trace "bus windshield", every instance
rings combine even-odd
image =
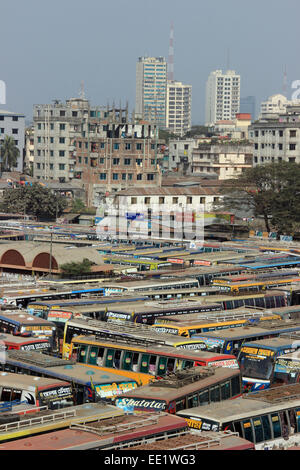
[[[248,377],[254,377],[258,379],[270,379],[271,375],[273,371],[274,363],[274,351],[269,350],[265,349],[264,350],[257,348],[246,347],[242,347],[239,358],[240,365],[240,369],[243,376]]]

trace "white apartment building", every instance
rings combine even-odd
[[[239,113],[240,105],[240,75],[237,75],[235,71],[229,70],[223,73],[222,70],[215,70],[209,76],[206,85],[206,95],[205,122],[207,126],[213,126],[218,121],[235,119],[236,114]]]
[[[136,65],[136,98],[135,115],[141,119],[153,122],[161,128],[165,128],[166,124],[166,95],[167,73],[167,63],[164,57],[140,57]]]
[[[167,81],[166,104],[166,128],[172,133],[181,137],[187,133],[191,128],[191,109],[192,89],[192,85],[185,85],[181,82],[177,81]]]
[[[300,163],[300,104],[298,105],[286,105],[286,112],[278,115],[274,114],[263,118],[252,124],[249,128],[249,138],[253,144],[253,166],[261,164],[284,161],[289,162]]]
[[[286,107],[292,103],[283,95],[279,94],[275,94],[275,95],[270,96],[267,100],[261,103],[260,110],[260,114],[259,118],[262,118],[264,115],[269,114],[281,114],[286,112]]]

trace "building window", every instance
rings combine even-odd
[[[60,131],[61,130],[65,130],[65,124],[62,124],[62,122],[59,126]]]
[[[59,142],[60,144],[64,144],[65,142],[65,137],[59,137]]]
[[[141,143],[137,143],[136,146],[136,150],[142,150],[142,144]]]
[[[106,180],[106,173],[100,173],[99,175],[99,179],[102,180]]]
[[[164,204],[165,202],[165,198],[163,197],[159,197],[159,204]]]
[[[65,151],[63,150],[59,150],[59,155],[60,157],[64,157],[65,155]]]
[[[65,170],[65,164],[59,164],[59,170],[62,170],[60,171]]]
[[[113,173],[112,177],[113,175],[113,180],[116,180],[114,181],[118,180],[118,173]]]
[[[137,204],[137,198],[135,197],[131,197],[131,204]]]
[[[172,200],[173,205],[174,204],[178,204],[178,197],[173,197]]]
[[[125,150],[131,150],[131,143],[125,143]]]
[[[296,144],[289,144],[289,150],[291,151],[296,150]]]
[[[148,174],[147,175],[147,180],[149,181],[153,181],[154,179],[154,174],[150,173]]]
[[[104,164],[104,159],[105,158],[101,157],[99,159],[99,164]]]
[[[120,161],[120,159],[118,158],[113,158],[113,165],[119,165]]]
[[[118,150],[119,148],[119,143],[114,143],[114,150]]]
[[[133,175],[131,174],[133,173],[129,173],[128,176],[128,180],[132,180]]]
[[[296,137],[296,130],[290,130],[290,137]]]
[[[122,173],[122,180],[126,180],[126,174],[124,173]]]
[[[129,158],[125,158],[124,161],[124,165],[131,165],[131,159]]]
[[[13,116],[12,119],[14,121],[18,121],[18,116]]]
[[[142,174],[137,174],[137,181],[141,181],[142,179]]]

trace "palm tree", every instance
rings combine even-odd
[[[9,170],[13,167],[17,167],[17,161],[20,154],[20,150],[16,147],[15,142],[13,137],[11,136],[6,135],[2,144],[0,147],[1,169],[4,170]]]

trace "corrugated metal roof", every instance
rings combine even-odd
[[[147,188],[149,187],[137,188],[130,188],[126,190],[116,192],[116,196],[152,196],[156,195],[163,196],[197,196],[216,195],[220,194],[217,188],[206,188],[200,187],[193,186],[189,187],[155,187]]]

